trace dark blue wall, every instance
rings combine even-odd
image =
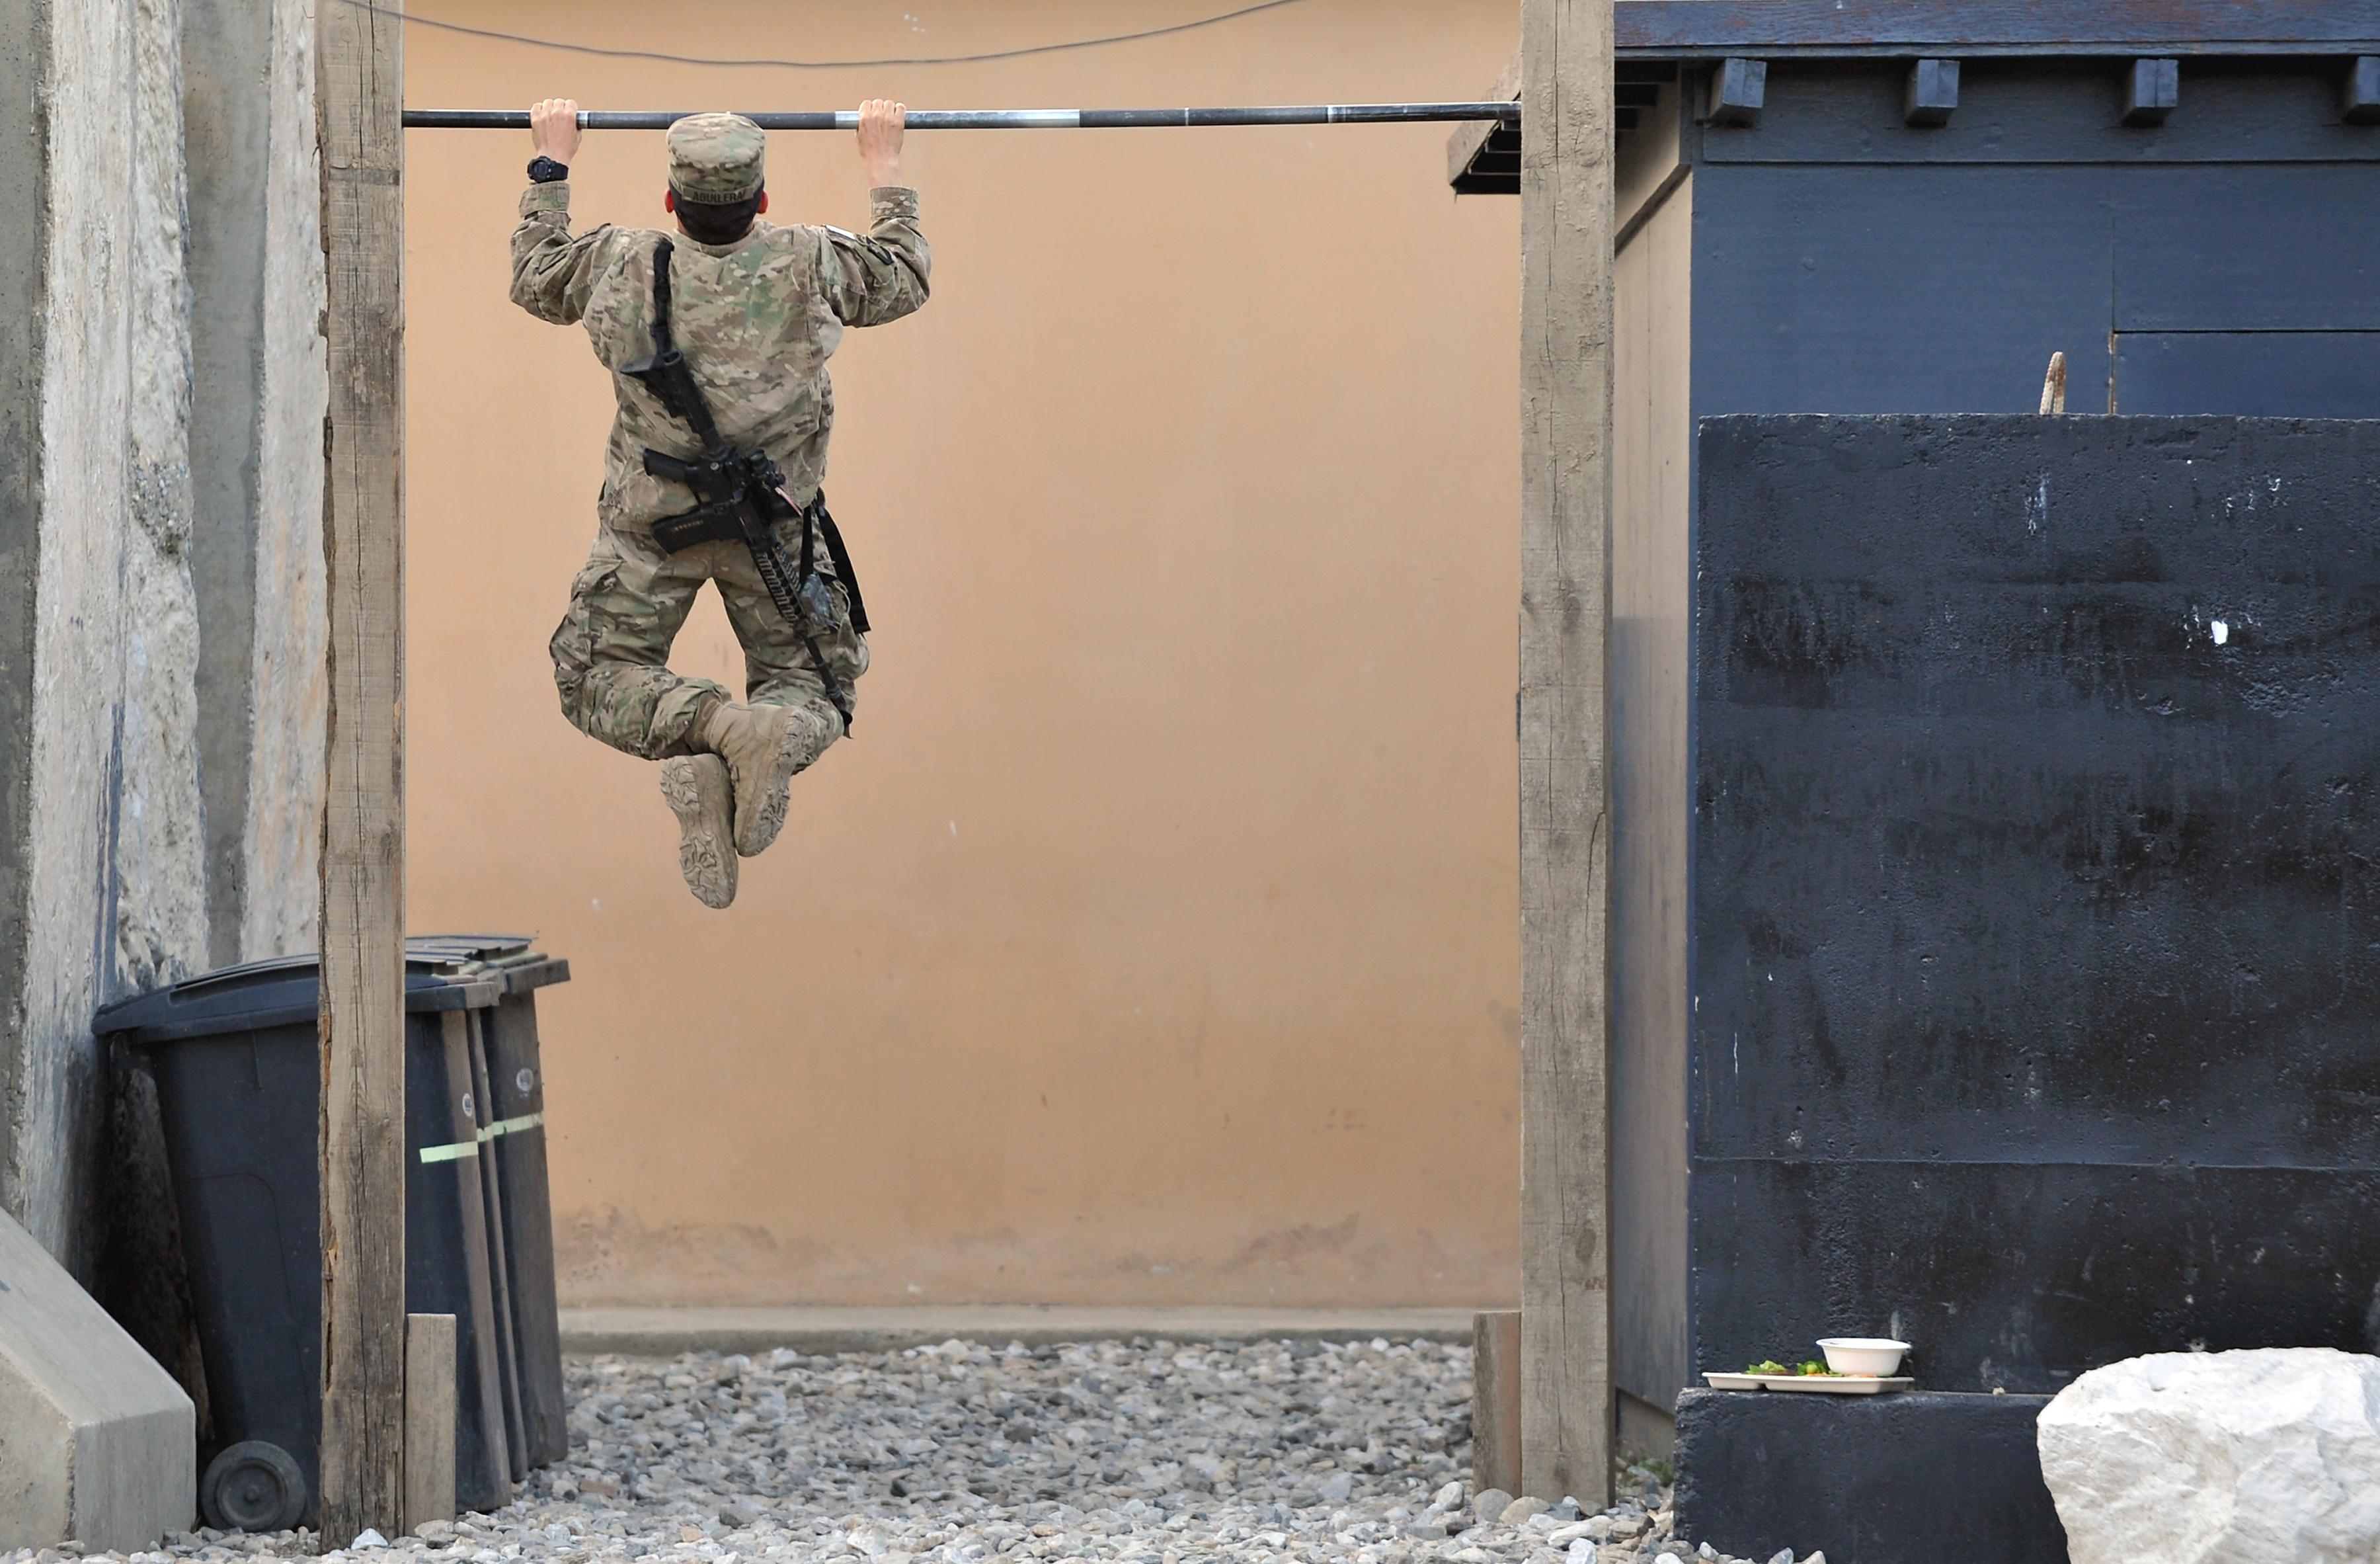
[[[1696,577],[1691,1208],[1694,1359],[1700,1371],[1802,1351],[1818,1333],[1900,1334],[1918,1344],[1917,1373],[1934,1388],[2052,1392],[2087,1367],[2143,1351],[2281,1344],[2380,1350],[2380,422],[2023,418],[1715,420],[1702,427]]]
[[[2339,60],[2190,60],[2182,66],[2180,106],[2162,128],[2122,126],[2122,61],[1967,60],[1951,123],[1929,129],[1903,123],[1904,62],[1772,60],[1760,123],[1748,128],[1682,127],[1693,213],[1691,403],[1694,414],[2018,414],[2034,410],[2050,352],[2070,357],[2070,411],[2380,419],[2380,127],[2342,124]],[[1761,1224],[1786,1204],[1819,1209],[1812,1179],[1894,1179],[1917,1217],[1869,1261],[1912,1255],[1911,1234],[2007,1226],[2007,1202],[2084,1200],[2062,1185],[1973,1184],[1960,1165],[1999,1157],[1960,1138],[2006,1109],[1963,1072],[1963,1033],[1946,1030],[1881,1080],[1851,1080],[1799,1110],[1832,1117],[1827,1133],[1907,1115],[1902,1142],[1881,1153],[1844,1140],[1824,1172],[1769,1137],[1710,1147],[1718,1160],[1694,1163],[1690,1218],[1635,1168],[1688,1169],[1691,1138],[1713,1135],[1706,1076],[1692,1081],[1692,1129],[1637,1082],[1687,1075],[1688,1038],[1637,1029],[1616,1038],[1615,1107],[1633,1156],[1616,1170],[1614,1225],[1625,1253],[1692,1253],[1698,1273],[1732,1270],[1748,1289],[1777,1285],[1816,1236]],[[2163,1159],[2168,1148],[2139,1142],[2124,1101],[2180,1102],[2148,1066],[2051,1123],[2020,1114],[2027,1157]],[[1689,706],[1692,660],[1685,647],[1614,660],[1615,704],[1614,751],[1662,742],[1664,721],[1684,723],[1699,755],[1707,715]],[[1657,1402],[1706,1342],[1727,1340],[1719,1366],[1733,1366],[1738,1331],[1677,1318],[1658,1352],[1623,1338],[1621,1381]],[[2231,1110],[2229,1131],[2353,1111],[2288,1079]],[[2090,1196],[2096,1226],[2114,1233],[2132,1222],[2131,1203],[2222,1203],[2188,1177],[2159,1190],[2148,1175]],[[2207,1275],[2228,1263],[2234,1235],[2216,1219],[2187,1245],[2140,1260],[2172,1276]],[[2306,1329],[2333,1333],[2374,1305],[2338,1292],[2345,1281],[2299,1277]],[[1969,1003],[2000,1012],[2023,1005],[2032,973],[2011,966],[1970,992]],[[1961,1361],[1963,1386],[2025,1356],[1979,1338]],[[1996,1329],[2058,1334],[2075,1326],[2048,1300]],[[1879,1234],[1836,1221],[1831,1252],[1847,1263]],[[1645,800],[1615,813],[1615,860],[1628,857]],[[1699,545],[1730,548],[1706,514],[1689,520]],[[1778,1323],[1817,1307],[1812,1297],[1779,1295]],[[1870,1280],[1838,1278],[1833,1301],[1871,1292]],[[1755,1356],[1797,1347],[1770,1326]],[[2287,1155],[2271,1169],[2252,1159],[2240,1180],[2283,1176]],[[2070,1349],[2086,1356],[2109,1345],[2084,1330]],[[1715,910],[1696,902],[1692,929],[1710,931]],[[1702,67],[1686,66],[1685,99],[1696,98]],[[1955,1256],[1911,1259],[1932,1275]],[[1623,1294],[1660,1296],[1620,1275]]]
[[[2254,412],[2282,416],[2380,416],[2380,162],[2251,167],[1704,165],[1695,175],[1694,401],[1697,413],[2034,411],[2050,353],[2069,355],[2070,412]],[[2176,355],[2177,334],[2228,334],[2220,348]],[[2231,333],[2267,334],[2249,353]]]
[[[1771,66],[1761,123],[1751,128],[1690,128],[1694,162],[1694,401],[1696,413],[2034,411],[2051,351],[2070,357],[2070,410],[2380,418],[2380,127],[2340,123],[2338,62],[2204,63],[2184,68],[2180,108],[2159,128],[2121,126],[2118,63],[1968,61],[1951,124],[1929,129],[1901,124],[1901,67],[1887,62]]]

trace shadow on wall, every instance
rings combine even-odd
[[[688,1224],[653,1229],[617,1207],[596,1216],[574,1214],[556,1219],[557,1266],[566,1304],[666,1306],[782,1304],[787,1301],[782,1277],[795,1273],[812,1279],[798,1301],[825,1306],[887,1302],[878,1277],[891,1267],[910,1277],[898,1302],[1146,1304],[1155,1287],[1254,1304],[1316,1307],[1344,1303],[1354,1289],[1411,1288],[1411,1245],[1392,1241],[1352,1214],[1334,1224],[1295,1226],[1248,1237],[1222,1260],[1185,1277],[1163,1261],[1088,1245],[1037,1245],[1014,1233],[977,1236],[952,1245],[929,1245],[907,1234],[863,1251],[781,1239],[759,1224]],[[1439,1287],[1488,1296],[1500,1278],[1483,1256],[1464,1266],[1441,1263],[1434,1269]]]

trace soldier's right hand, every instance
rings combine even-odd
[[[530,109],[531,130],[535,155],[550,157],[560,164],[570,165],[574,160],[583,134],[577,120],[579,106],[574,99],[555,98],[538,102]]]

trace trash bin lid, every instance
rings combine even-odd
[[[408,961],[426,963],[447,974],[491,978],[502,984],[504,995],[516,995],[570,980],[568,962],[533,949],[531,936],[482,934],[415,935],[407,941]]]
[[[464,933],[412,935],[407,941],[407,959],[494,963],[524,958],[540,959],[531,948],[532,936],[512,935]]]
[[[224,969],[106,1006],[93,1019],[93,1032],[99,1035],[122,1035],[139,1045],[310,1022],[319,1014],[319,957],[303,955],[267,959]],[[492,1006],[506,989],[492,976],[443,971],[408,951],[406,977],[407,1009],[410,1012],[434,1012]]]

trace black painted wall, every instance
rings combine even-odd
[[[1696,566],[1691,1176],[1693,1355],[1697,1372],[1802,1350],[1819,1333],[1900,1334],[1919,1345],[1914,1369],[1937,1389],[2054,1391],[2085,1368],[2141,1351],[2289,1344],[2380,1351],[2380,424],[2220,419],[1716,419],[1702,427]]]
[[[1911,128],[1902,116],[1906,60],[1779,58],[1769,62],[1765,109],[1751,128],[1703,127],[1690,112],[1706,66],[1685,64],[1679,143],[1693,177],[1670,199],[1692,202],[1691,411],[1694,420],[1735,414],[2020,414],[2034,409],[2050,352],[2069,355],[2070,411],[2380,419],[2380,126],[2344,123],[2339,58],[2189,58],[2181,67],[2180,106],[2163,127],[2122,125],[2122,60],[1969,59],[1962,63],[1960,104],[1947,127]],[[1690,1041],[1679,1027],[1632,1022],[1643,1004],[1615,996],[1616,1234],[1621,1254],[1670,1256],[1765,1275],[1799,1239],[1755,1229],[1779,1201],[1824,1202],[1771,1186],[1861,1176],[1863,1163],[1732,1168],[1722,1188],[1689,1151],[1705,1122],[1680,1123],[1670,1096],[1635,1084],[1687,1077]],[[1973,1151],[1950,1140],[1915,1151],[1933,1171],[1897,1186],[1942,1233],[1973,1222],[2006,1227],[2005,1202],[2095,1201],[2109,1231],[2131,1222],[2127,1205],[2195,1202],[2219,1213],[2228,1197],[2176,1172],[2081,1192],[2051,1179],[2028,1193],[1954,1171]],[[1615,658],[1614,751],[1622,758],[1663,745],[1680,727],[1703,742],[1687,647],[1664,643]],[[1672,1320],[1669,1291],[1625,1272],[1614,1277],[1622,1316],[1660,1320],[1619,1340],[1622,1385],[1658,1405],[1706,1366],[1693,1311]],[[2036,1133],[2029,1156],[2137,1156],[2155,1167],[2167,1151],[2140,1143],[2125,1116],[2078,1109]],[[1954,1088],[1960,1037],[1946,1032],[1930,1059],[1863,1089],[1913,1106]],[[2233,1129],[2352,1112],[2346,1098],[2252,1098]],[[2179,1275],[2228,1265],[2233,1238],[2211,1218],[2195,1252],[2141,1259]],[[1690,804],[1630,797],[1614,806],[1615,864],[1640,855],[1646,811]],[[1614,915],[1648,929],[1690,874],[1681,862]],[[2305,1306],[2334,1326],[2374,1307],[2313,1277]],[[1976,1346],[1967,1379],[2026,1358],[2017,1348]],[[1728,548],[1721,518],[1686,518],[1702,546]],[[2288,1159],[2253,1161],[2233,1182],[2286,1179]],[[2031,971],[2005,971],[2000,1008],[2021,1007]],[[1690,1215],[1671,1193],[1690,1168],[1697,1183]],[[1918,1117],[1944,1130],[1961,1122],[1938,1103]],[[2046,1313],[2002,1332],[2070,1327]],[[2184,1320],[2202,1296],[2185,1285],[2170,1307]]]

